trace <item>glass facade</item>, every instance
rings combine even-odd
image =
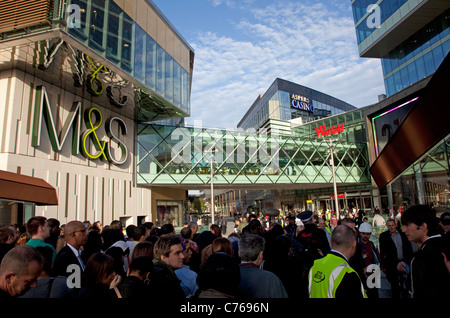
[[[359,108],[359,109],[335,116],[314,121],[310,123],[293,128],[293,134],[309,138],[321,138],[330,139],[330,136],[318,136],[317,128],[323,126],[327,129],[344,124],[344,131],[333,135],[333,139],[337,139],[341,142],[355,143],[363,143],[367,142],[365,124],[364,125],[363,112],[364,108]]]
[[[138,133],[137,162],[138,184],[169,185],[209,185],[211,170],[207,151],[212,148],[218,150],[215,156],[214,184],[227,185],[325,184],[327,187],[333,180],[327,141],[322,138],[310,138],[294,130],[292,136],[279,136],[242,132],[154,125],[140,125]],[[337,184],[370,184],[368,148],[362,134],[359,138],[347,137],[334,143]],[[347,135],[360,135],[354,130]],[[353,128],[359,126],[355,122]],[[360,123],[362,128],[362,117]]]
[[[450,8],[442,14],[424,27],[418,32],[406,40],[382,58],[382,64],[386,90],[386,95],[389,96],[422,79],[434,73],[438,68],[450,50]]]
[[[403,210],[412,205],[421,204],[428,204],[433,206],[438,211],[450,208],[450,180],[449,176],[450,166],[450,134],[424,156],[418,160],[402,174],[388,185],[390,200],[395,212],[399,209]]]
[[[407,39],[406,38],[388,53],[377,56],[381,58],[386,91],[386,95],[390,96],[432,74],[436,71],[450,50],[450,7]],[[357,41],[361,52],[387,34],[391,29],[396,28],[403,23],[402,19],[419,6],[420,1],[406,0],[383,0],[379,1],[367,0],[354,0],[352,5]],[[373,26],[374,16],[379,12],[380,24],[379,28]],[[367,10],[370,5],[378,5],[377,12],[373,10],[369,12]],[[428,15],[427,10],[424,8],[424,14]],[[378,47],[384,44],[377,43]]]
[[[367,21],[371,14],[371,12],[367,13],[367,9],[369,5],[376,4],[379,6],[381,15],[380,18],[380,24],[382,24],[405,4],[409,0],[383,0],[379,1],[371,0],[357,0],[352,3],[353,14],[354,20],[356,27],[357,43],[359,44],[365,40],[370,34],[376,30],[376,28],[369,28]]]
[[[238,125],[238,128],[247,129],[253,128],[257,129],[269,119],[276,119],[285,121],[300,118],[302,123],[306,123],[321,118],[336,115],[356,108],[352,105],[320,92],[291,82],[280,79],[276,79],[275,81],[267,91],[249,110]]]
[[[134,21],[112,0],[70,0],[67,4],[78,5],[81,9],[81,28],[64,28],[68,33],[106,59],[136,79],[144,85],[190,115],[190,74],[149,35]]]

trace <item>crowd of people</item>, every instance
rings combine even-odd
[[[250,215],[248,220],[237,225],[234,232],[225,237],[220,225],[212,224],[208,231],[198,232],[198,224],[194,222],[187,223],[178,234],[170,223],[157,227],[151,222],[124,227],[119,220],[105,226],[98,222],[93,223],[74,220],[62,225],[56,219],[37,216],[30,218],[25,225],[26,232],[15,226],[5,225],[0,227],[0,298],[55,298],[114,299],[118,298],[153,299],[169,297],[173,299],[200,298],[290,298],[298,300],[310,298],[378,298],[378,287],[371,279],[377,268],[383,271],[391,285],[393,298],[418,298],[448,296],[450,288],[450,261],[449,248],[450,214],[445,212],[439,219],[429,207],[421,205],[411,207],[402,213],[400,222],[390,218],[386,223],[387,229],[379,236],[379,247],[370,240],[374,229],[371,222],[345,217],[336,224],[309,211],[287,216],[285,225],[273,221],[265,228],[256,215]]]

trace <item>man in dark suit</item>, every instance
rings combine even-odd
[[[391,286],[392,296],[394,298],[408,298],[408,291],[404,287],[408,271],[406,265],[409,264],[413,256],[413,251],[412,246],[403,232],[397,230],[397,226],[394,219],[389,219],[386,223],[388,230],[380,234],[379,241],[380,252],[382,267]]]
[[[61,276],[67,277],[74,271],[68,270],[68,266],[72,264],[80,266],[81,271],[84,271],[84,264],[81,258],[81,248],[87,241],[87,229],[83,223],[79,221],[72,221],[67,223],[64,230],[64,233],[67,245],[61,249],[57,255],[54,262],[51,276],[56,277]]]

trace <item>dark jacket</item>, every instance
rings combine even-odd
[[[389,231],[384,231],[386,232],[381,233],[379,239],[379,244],[382,267],[386,270],[387,274],[396,273],[397,264],[402,260],[398,259],[397,250],[396,246]],[[398,231],[401,238],[402,243],[403,257],[403,261],[407,264],[409,264],[413,256],[413,251],[412,246],[406,236],[403,232]]]
[[[413,298],[438,298],[445,297],[448,293],[446,288],[447,286],[448,271],[445,265],[444,258],[442,253],[443,241],[441,236],[437,235],[429,238],[423,243],[419,250],[415,253],[410,266],[410,275]]]
[[[310,223],[306,223],[304,230],[297,234],[296,240],[303,246],[304,250],[302,253],[306,263],[307,269],[313,266],[314,260],[318,259],[324,256],[331,250],[326,234],[323,230],[318,228],[316,224]],[[323,255],[319,254],[319,249],[320,250]]]
[[[186,298],[183,290],[180,284],[180,281],[174,272],[173,269],[160,260],[153,260],[154,267],[154,271],[150,275],[149,280],[150,278],[150,292],[152,298],[159,298],[182,299]]]
[[[73,273],[71,271],[67,272],[67,268],[70,264],[74,264],[78,265],[80,264],[77,257],[76,256],[69,246],[66,245],[66,246],[61,249],[56,256],[52,269],[50,277],[55,277],[60,276],[67,277]],[[80,265],[80,269],[81,271],[81,267]]]
[[[149,299],[149,292],[150,292],[149,288],[142,280],[137,277],[133,276],[128,276],[123,278],[119,286],[117,287],[119,291],[123,298],[129,298],[133,299],[140,298],[144,298]]]

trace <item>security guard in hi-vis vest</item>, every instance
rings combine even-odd
[[[309,294],[310,298],[367,298],[363,285],[359,276],[349,265],[348,260],[354,255],[356,248],[356,233],[349,227],[345,225],[338,225],[333,232],[331,239],[332,249],[325,257],[315,260],[313,265],[309,273]]]

